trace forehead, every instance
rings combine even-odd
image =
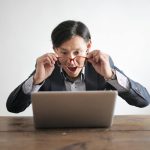
[[[75,36],[73,37],[69,40],[65,42],[59,47],[60,49],[65,51],[65,50],[69,51],[76,50],[81,50],[86,48],[87,46],[87,44],[83,38],[79,36]]]

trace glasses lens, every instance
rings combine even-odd
[[[76,57],[72,59],[67,57],[59,57],[57,62],[59,66],[62,65],[68,66],[69,67],[70,66],[70,62],[73,61],[77,68],[78,67],[84,67],[86,63],[86,57],[80,56],[76,56]]]
[[[86,63],[86,57],[80,56],[78,56],[74,58],[74,62],[75,62],[77,67],[84,67]]]

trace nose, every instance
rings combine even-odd
[[[71,60],[75,57],[74,54],[70,53],[68,56]]]
[[[68,58],[68,62],[67,60],[69,66],[74,66],[75,65],[74,60],[75,56],[72,54],[70,54]]]

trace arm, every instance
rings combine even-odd
[[[129,78],[120,70],[116,67],[115,67],[113,62],[111,58],[110,59],[110,64],[112,68],[116,70],[116,80],[114,81],[108,81],[109,84],[118,91],[119,96],[123,98],[128,104],[138,107],[144,107],[148,105],[149,105],[150,101],[150,96],[147,90],[147,89],[137,82],[136,82]],[[123,80],[126,82],[121,83],[121,80]]]
[[[18,86],[9,96],[7,100],[6,106],[8,111],[15,113],[18,113],[24,111],[31,103],[31,92],[34,91],[34,85],[37,85],[41,83],[51,75],[55,67],[54,65],[57,60],[57,54],[49,53],[42,55],[41,57],[37,58],[36,65],[36,70],[31,74],[29,78]],[[33,82],[28,82],[29,83],[30,83],[29,90],[26,88],[24,87],[28,87],[28,84],[26,84],[28,79],[29,80],[30,80],[30,77],[33,76],[32,81]],[[35,88],[38,89],[39,91],[39,88]],[[28,90],[25,90],[26,89]]]
[[[24,84],[24,82],[21,84],[14,90],[12,92],[9,96],[7,100],[6,105],[7,109],[9,112],[18,113],[25,110],[30,104],[31,102],[31,95],[27,94],[24,93],[22,89],[22,85]]]
[[[24,111],[31,103],[31,94],[27,94],[24,92],[22,87],[25,83],[25,82],[34,74],[32,73],[27,80],[20,84],[17,88],[12,91],[8,98],[6,103],[6,107],[9,112],[18,113]]]
[[[134,81],[126,76],[129,82],[129,88],[127,89],[121,90],[123,91],[118,92],[119,96],[123,98],[128,104],[139,107],[144,107],[148,105],[149,105],[150,101],[150,96],[146,88],[137,82]],[[119,69],[115,67],[117,71],[118,71],[124,75],[125,76]]]
[[[150,96],[148,92],[145,87],[144,87],[140,84],[130,79],[120,70],[116,67],[115,67],[113,62],[110,56],[99,50],[94,50],[88,54],[88,61],[92,64],[94,68],[97,73],[104,77],[104,78],[108,84],[107,89],[117,90],[120,97],[122,97],[128,104],[133,105],[139,107],[143,107],[147,106],[150,102]],[[116,71],[116,80],[112,79],[113,77],[113,69],[117,70]],[[120,78],[124,78],[123,84],[122,82],[121,82]]]

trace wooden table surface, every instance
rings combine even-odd
[[[32,117],[0,117],[0,150],[131,150],[150,150],[150,115],[129,115],[127,116],[121,115],[119,116],[115,116],[113,120],[113,124],[111,128],[77,128],[73,129],[69,128],[65,129],[42,129],[38,130],[34,128],[33,119]]]

